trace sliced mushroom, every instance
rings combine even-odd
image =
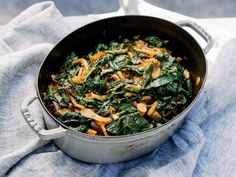
[[[142,52],[147,54],[152,57],[157,54],[164,54],[164,53],[163,49],[158,48],[154,49],[150,48],[145,46],[141,48],[139,48],[135,46],[133,46],[133,49],[139,52]]]
[[[152,78],[155,79],[160,76],[161,72],[160,66],[159,68],[157,64],[153,64],[153,67]]]
[[[80,114],[84,116],[100,122],[102,122],[106,124],[109,124],[111,121],[112,120],[108,117],[103,117],[95,113],[92,109],[86,108],[82,109],[79,111]]]
[[[154,112],[158,104],[158,103],[159,102],[155,101],[150,108],[147,113],[148,116],[150,117]]]
[[[110,106],[109,107],[109,114],[112,115],[116,112],[116,109],[114,107]]]
[[[144,116],[147,110],[147,106],[146,103],[144,103],[140,102],[142,103],[137,103],[137,105],[136,105],[138,110],[141,116],[142,115],[143,117],[143,114]]]
[[[52,81],[55,81],[56,77],[56,75],[52,74],[51,73],[51,77]]]
[[[189,79],[190,78],[190,74],[188,70],[186,68],[183,73],[183,74],[185,78],[185,79]]]
[[[143,101],[146,103],[150,103],[152,100],[151,96],[142,96],[141,99]]]
[[[141,89],[142,88],[140,84],[135,85],[129,84],[125,87],[127,88],[136,89]]]
[[[130,92],[128,92],[123,95],[126,97],[131,97],[136,95],[137,94]]]
[[[126,49],[112,50],[106,51],[107,53],[116,54],[121,54],[129,52],[128,51],[127,47]]]
[[[133,80],[138,83],[143,82],[144,79],[143,76],[135,76],[134,75]]]
[[[61,109],[60,108],[59,104],[57,102],[53,101],[53,105],[55,109],[55,112],[57,115],[61,115],[65,114],[65,113],[70,111],[70,110],[65,108]]]
[[[105,127],[105,124],[97,121],[95,121],[95,124],[100,128],[104,135],[104,136],[108,136],[108,134]]]
[[[182,60],[182,58],[180,57],[176,57],[175,61],[178,63],[180,63]]]
[[[196,78],[196,83],[195,81],[196,86],[198,86],[201,80],[199,76]]]
[[[106,52],[102,51],[100,51],[94,54],[95,55],[90,56],[90,60],[95,64],[99,59],[105,55],[106,55]]]
[[[84,109],[86,107],[78,103],[77,102],[71,95],[70,98],[71,101],[75,108],[76,107],[80,109]]]
[[[75,64],[81,64],[82,67],[79,72],[78,75],[75,76],[71,79],[73,83],[77,83],[81,84],[84,83],[86,76],[86,75],[88,72],[88,65],[87,61],[83,58],[80,58],[76,60],[72,63]]]
[[[160,119],[161,117],[161,115],[156,111],[154,111],[149,117],[152,119]]]
[[[139,41],[135,41],[136,46],[139,48],[141,48],[145,46],[145,42],[142,40],[137,40]]]
[[[108,96],[106,95],[99,95],[92,92],[88,93],[86,93],[85,96],[86,99],[96,99],[102,101],[106,100]]]
[[[117,74],[121,80],[126,80],[126,79],[122,72],[121,71],[117,71]]]
[[[151,64],[155,64],[158,68],[160,66],[160,62],[156,59],[154,58],[150,58],[146,59],[143,59],[140,64],[137,65],[137,67],[141,70],[145,69]]]
[[[86,134],[93,135],[97,135],[97,131],[92,129],[88,129],[86,132]]]
[[[117,74],[113,74],[111,77],[112,80],[116,81],[120,80],[119,76]]]

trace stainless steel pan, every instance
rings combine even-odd
[[[122,16],[118,17],[114,17],[94,22],[76,30],[67,36],[56,45],[42,63],[39,70],[36,87],[36,94],[24,100],[21,106],[21,110],[24,118],[33,131],[43,140],[53,140],[56,145],[63,151],[70,156],[82,161],[94,163],[109,163],[125,161],[145,154],[152,151],[169,138],[183,122],[184,118],[196,101],[204,85],[206,79],[207,67],[205,55],[213,45],[213,40],[207,32],[195,23],[189,21],[185,21],[175,24],[165,20],[157,18],[144,16]],[[163,126],[139,133],[130,135],[105,137],[99,136],[92,136],[82,133],[73,131],[58,121],[45,106],[42,100],[42,93],[47,87],[50,81],[50,75],[57,72],[66,57],[73,49],[79,56],[92,50],[96,43],[101,42],[110,41],[117,38],[119,35],[129,37],[133,36],[138,34],[149,35],[157,35],[164,39],[170,40],[169,48],[175,53],[181,56],[185,56],[189,59],[184,62],[185,67],[189,70],[194,79],[199,75],[201,79],[200,84],[194,90],[194,98],[190,105],[181,113]],[[34,119],[29,111],[28,106],[37,98],[41,104],[44,119],[47,129],[42,128]],[[190,28],[199,34],[207,43],[206,47],[202,49],[193,37],[181,27],[185,26]]]

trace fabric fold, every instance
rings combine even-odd
[[[20,110],[20,104],[26,97],[36,91],[34,86],[35,82],[36,74],[41,63],[55,43],[61,39],[71,31],[63,17],[52,2],[44,2],[39,4],[34,5],[25,11],[11,22],[7,25],[1,28],[1,38],[0,75],[0,143],[0,176],[4,175],[8,170],[26,155],[38,148],[48,143],[39,139],[31,130],[23,119]],[[41,111],[38,104],[30,107],[30,109],[35,117],[42,121]]]
[[[6,44],[10,48],[14,51],[22,50],[36,44],[41,43],[50,43],[54,44],[56,43],[71,31],[71,29],[60,13],[52,2],[45,2],[36,4],[27,9],[14,19],[8,24],[2,28],[1,35],[2,35],[2,39]]]

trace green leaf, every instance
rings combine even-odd
[[[117,55],[114,60],[114,62],[118,64],[122,62],[128,63],[127,62],[127,55],[121,54],[119,55]]]
[[[122,103],[124,104],[120,104],[118,107],[119,111],[122,111],[124,113],[130,113],[137,112],[136,108],[132,105],[128,103]],[[120,113],[120,116],[124,115]]]
[[[140,35],[135,35],[137,36],[133,36],[133,40],[139,40],[140,39]]]
[[[157,88],[155,87],[161,87],[159,86],[165,85],[176,80],[177,78],[176,76],[170,75],[161,75],[161,76],[157,78],[149,84],[146,88],[147,89],[153,88],[153,87]]]
[[[113,73],[114,71],[114,69],[110,68],[106,69],[103,69],[101,73],[102,76],[109,73]]]
[[[111,89],[110,89],[105,93],[113,93],[114,95],[114,91],[115,92],[119,89],[123,88],[125,85],[126,84],[122,81],[116,81],[118,82],[114,82],[110,84]]]
[[[108,54],[104,56],[98,61],[97,62],[95,65],[96,70],[98,67],[99,69],[99,66],[103,65],[103,64],[108,62],[114,60],[115,56],[114,58],[114,55]]]
[[[117,70],[118,70],[127,66],[128,62],[127,57],[126,55],[117,55],[113,61],[109,61],[109,64],[112,69]]]
[[[192,93],[193,92],[193,88],[192,81],[189,79],[187,79],[186,84],[186,88],[189,93]]]
[[[56,102],[62,107],[66,107],[67,105],[66,101],[64,99],[61,95],[57,94],[56,94],[53,96]]]
[[[76,53],[73,51],[72,51],[68,59],[73,59],[77,57]]]
[[[141,75],[143,74],[143,71],[136,68],[138,67],[131,65],[127,65],[123,67],[126,68],[127,68],[131,71],[136,74]]]
[[[86,76],[86,80],[89,76],[90,77],[91,74],[96,70],[95,66],[91,65],[93,66],[90,66],[89,70]]]
[[[142,52],[137,52],[133,51],[135,52],[128,52],[128,54],[130,58],[131,63],[133,64],[137,64],[141,62],[141,58],[143,57],[138,54]]]
[[[156,47],[160,48],[161,46],[162,48],[162,45],[167,43],[168,41],[167,40],[165,41],[156,36],[148,36],[150,37],[146,37],[145,40],[147,42],[153,46]]]
[[[182,94],[179,94],[175,97],[174,102],[175,100],[176,104],[180,104],[183,105],[187,103],[187,101],[186,97]]]
[[[83,116],[78,113],[74,112],[67,112],[64,114],[59,116],[58,119],[59,120],[63,122],[70,121],[74,121],[75,123],[75,121],[82,124],[91,122],[91,119],[88,118]]]
[[[98,44],[96,48],[96,52],[101,51],[109,50],[107,49],[109,48],[106,44],[100,43],[102,44]]]
[[[143,74],[143,76],[144,80],[142,84],[143,86],[143,88],[149,83],[152,78],[153,66],[154,65],[149,65],[145,70]]]
[[[56,90],[48,89],[47,92],[47,94],[54,94],[59,90]]]
[[[107,127],[107,131],[113,135],[123,135],[136,133],[144,131],[150,129],[151,125],[145,118],[139,115],[139,113],[130,113],[132,114],[127,114],[127,115],[114,121],[110,124]]]
[[[121,47],[120,43],[112,41],[109,45],[109,49],[107,50],[117,50],[121,49]]]
[[[80,132],[86,132],[84,131],[88,130],[89,126],[88,125],[81,124],[81,125],[76,126],[78,127],[69,127],[75,131]]]

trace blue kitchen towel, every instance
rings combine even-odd
[[[6,25],[0,28],[0,176],[19,177],[23,176],[26,177],[59,177],[63,176],[74,177],[83,177],[87,176],[96,177],[117,176],[138,177],[155,176],[170,177],[175,176],[179,177],[222,176],[236,176],[236,160],[234,160],[236,155],[236,140],[235,136],[236,130],[235,116],[236,106],[236,85],[234,84],[236,77],[234,73],[236,70],[236,39],[232,39],[222,47],[214,63],[211,63],[209,76],[204,89],[196,104],[188,115],[184,124],[170,139],[151,153],[144,156],[127,162],[112,164],[88,164],[73,159],[66,155],[51,142],[40,140],[28,126],[21,115],[20,108],[21,102],[29,95],[35,92],[36,73],[41,62],[55,44],[73,30],[82,25],[101,18],[99,16],[93,15],[75,18],[69,20],[63,17],[52,2],[43,2],[32,6]],[[33,115],[43,125],[41,112],[39,108],[39,103],[35,102],[29,107]],[[81,20],[79,24],[78,19]]]

